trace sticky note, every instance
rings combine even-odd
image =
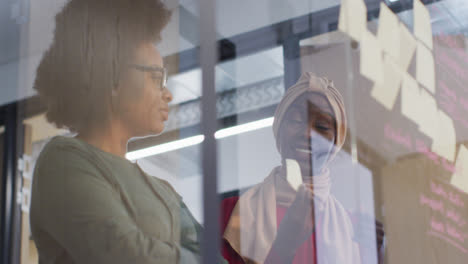
[[[454,126],[453,121],[449,116],[442,111],[439,110],[436,116],[436,123],[438,131],[437,135],[433,140],[432,146],[431,150],[436,153],[440,156],[443,157],[449,161],[453,162],[455,157],[456,139],[456,135]]]
[[[401,110],[402,114],[417,124],[421,117],[424,113],[424,111],[417,102],[419,102],[419,89],[418,84],[414,78],[406,73],[401,74],[403,78],[402,82],[401,95]]]
[[[297,161],[292,159],[286,159],[286,175],[288,183],[290,184],[292,188],[297,191],[300,185],[303,183],[300,169],[299,165]]]
[[[425,46],[421,43],[417,43],[416,66],[416,77],[417,81],[427,88],[431,93],[435,94],[435,68],[434,57],[431,51]]]
[[[414,25],[414,35],[430,49],[433,49],[431,24],[429,11],[427,9],[419,0],[414,0],[413,3]]]
[[[384,55],[383,67],[384,79],[383,83],[375,83],[371,92],[371,96],[378,102],[382,104],[387,110],[392,110],[393,107],[397,98],[397,96],[401,86],[402,77],[402,73],[398,66],[389,55]]]
[[[435,98],[430,93],[423,89],[419,89],[419,98],[412,103],[418,108],[422,110],[424,114],[421,114],[420,118],[417,121],[420,130],[429,137],[434,138],[438,136],[438,125],[435,118],[438,114],[438,110]]]
[[[416,47],[416,41],[411,33],[406,27],[403,23],[399,23],[400,43],[399,56],[398,63],[402,69],[402,70],[407,71],[413,57],[415,53]]]
[[[399,21],[397,16],[381,1],[380,9],[379,22],[377,35],[381,48],[382,46],[383,51],[387,53],[395,59],[399,59],[400,49],[400,42]]]
[[[375,36],[371,32],[365,31],[362,35],[361,41],[360,64],[360,73],[364,76],[371,80],[375,83],[382,84],[384,79],[383,75],[383,56],[382,51],[380,47],[379,42]]]
[[[347,16],[347,0],[343,0],[341,1],[340,10],[338,24],[338,29],[343,32],[347,32],[348,28],[348,24],[346,20]]]
[[[466,193],[468,193],[468,149],[463,145],[461,145],[459,149],[458,154],[455,165],[455,169],[456,169],[455,173],[452,175],[450,183],[460,189]]]
[[[338,28],[339,30],[348,34],[352,38],[357,41],[360,41],[362,32],[367,31],[367,25],[366,27],[367,17],[367,9],[365,4],[363,0],[342,0],[340,10]]]

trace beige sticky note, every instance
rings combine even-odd
[[[427,88],[431,93],[435,94],[435,67],[434,58],[432,53],[424,44],[417,42],[416,63],[416,77],[417,81]]]
[[[415,53],[416,47],[416,41],[411,33],[403,23],[399,23],[400,43],[399,56],[398,63],[402,69],[402,70],[407,71],[413,57]]]
[[[301,174],[300,167],[297,161],[292,159],[286,159],[286,175],[288,183],[297,191],[300,185],[303,183]]]
[[[424,114],[421,114],[420,118],[416,121],[419,127],[419,130],[428,136],[434,138],[438,136],[438,125],[435,119],[438,114],[438,110],[436,102],[434,96],[427,91],[423,89],[419,88],[419,98],[413,102],[415,106],[422,110]]]
[[[375,83],[382,84],[384,79],[383,75],[383,56],[382,51],[380,47],[379,42],[375,36],[368,31],[364,31],[362,35],[361,41],[360,58],[360,73],[364,76],[371,80]]]
[[[402,114],[417,124],[421,117],[425,113],[418,103],[419,101],[419,89],[418,84],[414,78],[407,73],[403,73],[402,75],[403,81],[402,79],[401,98],[401,110]]]
[[[455,165],[456,170],[454,174],[452,175],[450,183],[465,192],[468,193],[468,149],[463,145],[461,145],[459,149],[458,154]]]
[[[400,42],[399,21],[397,16],[381,1],[380,9],[379,22],[377,35],[380,45],[384,51],[397,60],[399,58],[400,50]]]
[[[429,49],[433,49],[431,24],[429,11],[427,9],[419,0],[414,0],[413,3],[414,25],[414,34],[416,38],[423,42]]]
[[[342,0],[341,2],[340,9],[338,25],[338,30],[339,30],[343,32],[347,32],[348,28],[348,22],[346,21],[347,15],[347,5],[348,0]]]
[[[455,157],[456,141],[456,135],[454,126],[453,121],[445,112],[439,110],[435,120],[438,131],[437,135],[433,140],[432,146],[431,150],[451,162],[453,162]]]
[[[407,73],[402,73],[403,78],[401,92],[401,113],[417,124],[420,131],[432,139],[432,145],[431,150],[435,153],[449,161],[453,161],[456,141],[455,129],[451,118],[437,108],[436,100],[433,95],[424,89],[420,88],[419,85],[415,79]]]
[[[342,0],[340,10],[338,26],[338,29],[343,32],[348,34],[352,38],[357,41],[361,40],[361,35],[363,31],[367,31],[367,25],[366,27],[367,17],[367,9],[365,4],[363,0]]]
[[[397,96],[401,86],[402,76],[402,72],[392,58],[388,55],[384,55],[383,66],[384,79],[383,83],[375,83],[371,92],[371,96],[378,102],[382,104],[387,110],[392,110],[393,107],[397,98]]]

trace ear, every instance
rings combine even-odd
[[[114,87],[110,90],[112,90],[111,93],[112,98],[114,98],[118,97],[119,93],[119,89],[118,87]]]
[[[114,109],[114,104],[115,106],[117,102],[118,104],[119,90],[120,90],[119,83],[119,73],[117,59],[116,57],[117,53],[113,56],[112,63],[112,78],[111,99],[112,109]]]
[[[120,87],[118,86],[113,86],[111,90],[111,94],[110,98],[111,108],[112,113],[118,113],[120,101]]]

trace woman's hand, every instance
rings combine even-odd
[[[287,211],[279,226],[276,238],[272,246],[271,251],[274,251],[274,256],[281,258],[281,263],[290,263],[294,257],[296,251],[311,235],[314,230],[315,225],[314,212],[314,196],[312,191],[303,184],[299,188],[295,199]]]

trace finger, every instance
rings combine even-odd
[[[375,224],[377,228],[382,229],[383,229],[383,225],[380,221],[376,220],[375,219]]]
[[[312,188],[313,187],[310,187],[306,184],[302,184],[299,189],[298,192],[298,194],[302,195],[300,197],[308,201],[309,201],[313,200],[314,196],[314,194]]]
[[[313,194],[303,186],[302,185],[299,189],[295,199],[293,203],[290,208],[294,212],[302,217],[309,217],[312,215],[313,211]]]

